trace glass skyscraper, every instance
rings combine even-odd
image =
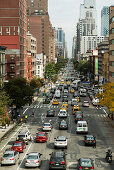
[[[109,33],[109,7],[108,6],[104,6],[101,12],[101,35],[104,36],[108,35]]]

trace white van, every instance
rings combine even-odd
[[[88,123],[85,121],[79,121],[77,122],[76,133],[88,133]]]
[[[56,90],[55,93],[55,98],[60,98],[61,97],[61,93],[60,90]]]

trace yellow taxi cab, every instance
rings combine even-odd
[[[77,102],[80,102],[80,97],[75,97],[76,100],[77,98]]]
[[[67,107],[64,105],[62,105],[60,109],[61,110],[66,110],[67,112]]]
[[[59,104],[58,100],[54,99],[52,104],[54,105],[58,105]]]
[[[70,89],[70,93],[74,93],[76,91],[74,89]]]
[[[74,105],[73,109],[73,113],[74,115],[76,111],[79,111],[79,105]]]
[[[67,81],[66,84],[69,85],[70,85],[70,81]]]
[[[68,102],[62,102],[62,107],[63,105],[66,106],[68,109]]]
[[[64,84],[64,81],[62,79],[61,84]]]

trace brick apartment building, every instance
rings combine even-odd
[[[26,77],[26,67],[27,47],[26,42],[27,24],[27,18],[26,14],[27,6],[27,0],[0,0],[0,46],[5,46],[7,47],[6,54],[7,65],[6,69],[7,75],[6,79],[9,79],[15,77]]]
[[[31,34],[35,37],[36,37],[37,41],[37,53],[39,54],[44,53],[42,54],[46,55],[47,61],[47,63],[52,60],[48,58],[52,57],[50,55],[50,48],[53,48],[51,47],[50,46],[50,39],[52,39],[52,34],[50,34],[50,21],[48,13],[48,0],[44,0],[40,1],[36,0],[29,0],[27,1],[28,3],[27,13],[28,17],[28,24],[27,29],[30,33]],[[53,47],[54,49],[54,46]]]
[[[110,6],[109,11],[109,82],[114,82],[114,6]]]

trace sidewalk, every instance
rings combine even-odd
[[[5,127],[3,129],[1,125],[0,128],[0,143],[2,141],[5,136],[9,133],[16,127],[16,123],[12,124],[10,124],[10,125],[6,127],[6,130]]]
[[[107,107],[104,107],[103,110],[106,114],[106,119],[113,128],[114,128],[114,120],[111,119],[107,116],[109,115],[109,111]]]

